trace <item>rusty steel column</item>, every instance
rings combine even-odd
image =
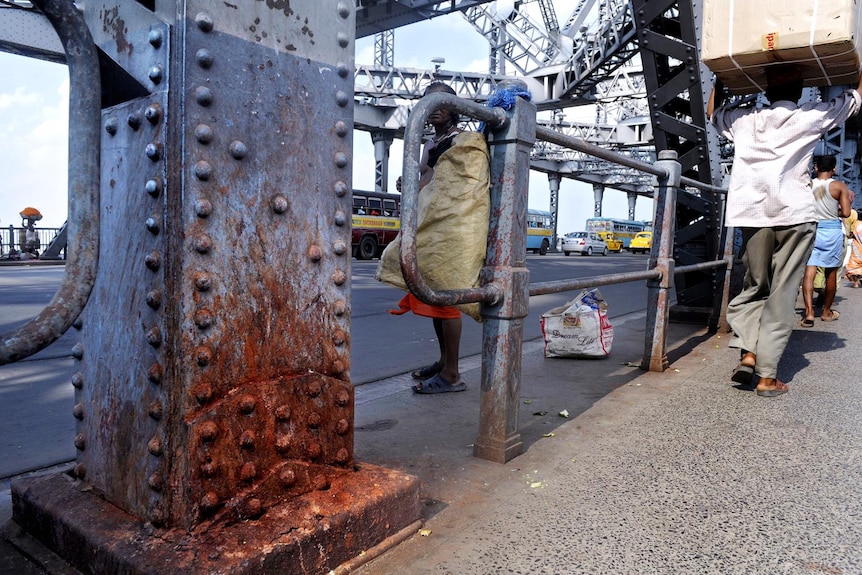
[[[100,270],[82,319],[81,340],[73,349],[77,462],[71,475],[25,480],[13,485],[14,520],[85,573],[295,573],[325,573],[399,533],[417,529],[420,515],[417,478],[353,461],[354,392],[350,380],[350,226],[352,174],[354,7],[352,0],[216,3],[204,0],[158,1],[148,10],[142,2],[87,2],[85,15],[96,42],[114,66],[103,93]]]
[[[474,456],[503,464],[521,453],[523,447],[518,426],[523,328],[529,305],[529,272],[526,267],[526,222],[530,151],[535,141],[535,105],[519,98],[510,115],[511,121],[506,127],[493,133],[489,143],[491,155],[491,220],[487,257],[481,276],[481,285],[493,282],[503,287],[504,301],[495,305],[483,304],[483,354],[480,403],[479,433],[474,445]]]
[[[656,269],[661,271],[661,276],[657,279],[647,281],[648,293],[645,348],[640,368],[644,370],[663,372],[669,365],[666,352],[670,291],[673,287],[674,275],[674,265],[673,250],[675,230],[676,192],[680,182],[681,166],[677,159],[677,153],[671,149],[659,152],[656,166],[665,168],[668,177],[658,179],[658,185],[654,194],[655,207],[653,227],[654,239],[647,269]]]

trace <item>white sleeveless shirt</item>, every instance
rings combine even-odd
[[[818,221],[839,219],[839,202],[829,192],[829,186],[834,181],[832,177],[828,179],[813,179],[811,183],[812,191],[814,199],[816,218]]]

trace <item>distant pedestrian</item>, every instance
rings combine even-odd
[[[805,269],[802,285],[802,292],[805,309],[803,318],[800,325],[807,328],[814,327],[814,282],[818,266],[824,269],[825,281],[823,291],[823,306],[820,318],[824,321],[833,321],[839,319],[840,313],[831,309],[836,294],[838,270],[842,264],[845,246],[845,232],[842,218],[850,216],[851,193],[846,184],[834,179],[837,163],[834,155],[816,156],[814,164],[817,176],[811,181],[811,189],[814,199],[817,222],[814,247]]]
[[[730,378],[741,385],[751,385],[754,375],[758,376],[756,395],[770,397],[786,393],[789,387],[777,379],[777,367],[796,321],[795,304],[804,269],[814,243],[816,224],[814,201],[811,193],[809,171],[814,150],[821,136],[857,113],[862,103],[862,75],[858,87],[841,94],[829,102],[797,104],[802,95],[803,80],[799,67],[778,63],[767,67],[767,96],[770,106],[741,108],[723,107],[715,109],[716,94],[723,91],[719,84],[714,88],[707,105],[707,113],[718,132],[736,144],[727,201],[725,225],[741,229],[743,239],[742,256],[745,272],[743,290],[728,304],[727,319],[733,331],[729,346],[740,349],[740,360]]]

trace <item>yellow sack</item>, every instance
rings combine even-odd
[[[419,192],[416,244],[419,269],[427,285],[436,291],[479,287],[479,274],[485,262],[490,213],[489,189],[490,185],[489,154],[484,137],[477,132],[463,132],[455,136],[452,147],[441,155],[434,169],[434,179]],[[380,281],[408,291],[401,272],[399,257],[400,235],[382,253],[375,277]],[[455,306],[480,323],[479,303]]]

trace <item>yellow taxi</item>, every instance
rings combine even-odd
[[[630,242],[629,251],[633,253],[649,253],[652,245],[652,232],[638,232]]]
[[[607,231],[603,231],[601,232],[597,232],[597,234],[607,245],[609,251],[614,252],[621,252],[624,246],[622,241],[616,238],[613,232]]]

